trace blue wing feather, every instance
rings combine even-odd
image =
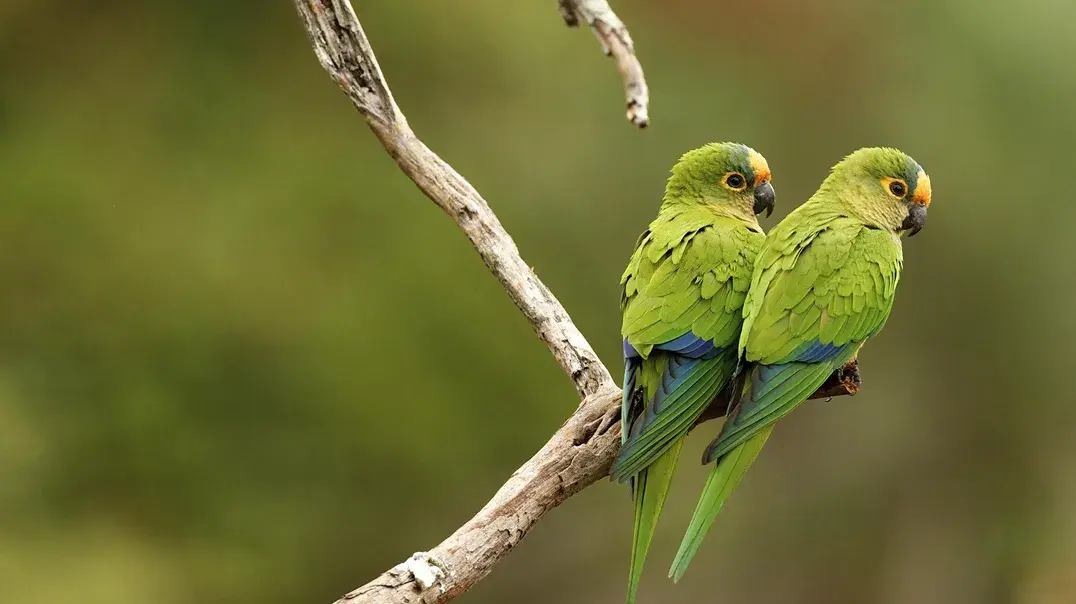
[[[849,360],[857,352],[854,343],[839,347],[840,352],[821,362],[792,362],[774,365],[756,365],[752,368],[749,382],[734,417],[723,426],[721,434],[709,446],[704,455],[705,464],[716,460],[742,442],[789,411],[808,397],[839,367]],[[820,347],[811,353],[816,356],[823,354]]]
[[[636,380],[637,372],[641,364],[641,358],[637,356],[631,358],[625,354],[625,370],[623,383],[622,406],[622,446],[628,439],[630,427],[628,423],[631,413],[632,397],[636,389]],[[625,342],[625,353],[627,353],[628,346]]]
[[[856,343],[850,342],[840,345],[836,345],[832,343],[823,343],[817,338],[799,345],[791,354],[781,360],[777,365],[781,365],[794,362],[805,363],[819,363],[828,361],[843,355],[847,350],[856,345]]]
[[[674,353],[689,358],[700,358],[709,354],[716,348],[712,339],[703,339],[690,331],[677,338],[666,343],[658,344],[655,348],[661,350]]]

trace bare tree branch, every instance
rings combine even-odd
[[[440,604],[466,592],[516,546],[543,515],[579,491],[607,475],[620,445],[619,415],[621,391],[559,302],[522,259],[515,245],[486,202],[466,180],[418,139],[395,103],[366,36],[348,0],[294,0],[321,64],[343,89],[400,169],[465,232],[481,257],[577,387],[582,403],[539,451],[513,474],[481,511],[431,551],[422,552],[341,598],[337,604]],[[617,57],[628,86],[629,118],[646,125],[646,89],[626,32],[603,0],[560,1],[567,20],[585,18]],[[852,393],[859,387],[854,367],[848,372],[839,372],[820,392],[821,397]],[[625,70],[620,51],[626,51],[635,70]]]
[[[624,83],[627,105],[626,118],[641,129],[649,125],[648,108],[649,103],[648,90],[642,67],[635,54],[632,38],[626,27],[611,8],[606,0],[558,0],[561,14],[566,24],[571,27],[576,27],[582,22],[587,23],[601,44],[604,53],[614,58]]]

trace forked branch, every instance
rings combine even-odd
[[[510,477],[482,510],[432,550],[417,555],[342,597],[338,603],[401,604],[441,604],[467,591],[515,547],[543,515],[579,491],[607,475],[619,447],[620,389],[560,303],[521,258],[516,246],[486,202],[461,175],[423,144],[413,132],[394,100],[366,36],[348,0],[294,0],[321,65],[343,89],[400,169],[463,230],[481,257],[577,387],[582,403],[542,448]],[[646,88],[626,31],[603,0],[560,0],[563,14],[570,24],[585,19],[619,63],[628,93],[629,118],[639,125],[646,125]],[[852,392],[849,381],[837,380],[825,396]]]

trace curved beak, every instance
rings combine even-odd
[[[756,215],[761,214],[765,209],[767,218],[771,215],[775,205],[775,192],[771,183],[767,181],[755,187],[754,192],[754,199],[753,210]]]
[[[908,237],[912,237],[922,230],[926,224],[927,214],[927,208],[925,204],[912,202],[909,206],[909,213],[901,225],[901,229],[907,233]]]

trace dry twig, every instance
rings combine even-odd
[[[628,120],[640,128],[646,128],[649,123],[649,101],[648,90],[641,64],[636,57],[632,39],[626,27],[611,8],[606,0],[559,0],[560,12],[566,24],[571,27],[576,27],[582,22],[587,23],[601,44],[604,53],[614,58],[624,83],[626,98],[626,115]]]

